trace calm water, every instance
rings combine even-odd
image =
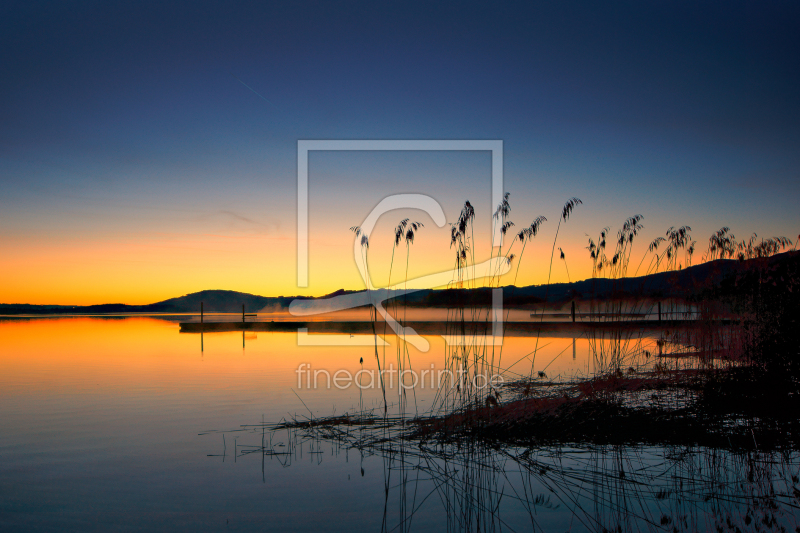
[[[778,458],[738,456],[707,450],[626,447],[517,450],[375,449],[365,452],[288,433],[241,426],[297,416],[323,416],[383,404],[379,389],[298,386],[297,368],[302,362],[319,371],[375,369],[373,346],[298,346],[296,334],[262,333],[179,334],[177,322],[149,318],[0,320],[0,530],[230,530],[422,530],[601,530],[605,526],[634,530],[664,530],[663,520],[686,523],[677,530],[712,527],[719,512],[710,506],[723,500],[707,494],[724,492],[724,509],[737,525],[752,510],[753,493],[772,491],[777,525],[796,526],[793,476],[800,475],[794,451]],[[532,338],[506,339],[502,357],[510,375],[543,370],[551,377],[592,371],[587,339],[542,338],[536,360],[531,362]],[[429,337],[432,347],[428,353],[411,352],[413,365],[420,370],[442,364],[443,340]],[[435,390],[417,385],[410,409],[425,412]],[[391,362],[396,348],[389,346],[386,358]],[[749,489],[732,489],[742,481]],[[398,391],[388,390],[390,403]]]

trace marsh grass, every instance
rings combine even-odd
[[[444,369],[463,379],[442,383],[427,416],[437,417],[457,415],[464,425],[470,417],[481,419],[481,410],[500,408],[520,394],[528,406],[530,398],[572,394],[573,398],[608,399],[632,392],[620,383],[635,381],[646,388],[671,388],[674,407],[682,406],[678,391],[687,389],[686,378],[711,379],[715,372],[755,364],[754,348],[767,334],[757,329],[763,326],[763,295],[759,301],[760,289],[747,298],[739,294],[727,299],[694,286],[695,300],[651,297],[654,274],[666,275],[669,283],[679,283],[678,273],[691,265],[697,244],[688,225],[672,227],[649,243],[632,275],[641,275],[641,284],[631,293],[629,279],[636,244],[644,228],[642,215],[637,214],[625,219],[615,236],[608,227],[601,229],[596,241],[590,238],[586,248],[591,262],[592,288],[589,294],[572,295],[578,320],[606,322],[610,327],[587,328],[585,335],[590,347],[591,363],[585,375],[547,377],[549,364],[537,364],[541,335],[535,335],[529,355],[530,371],[528,375],[513,374],[513,365],[503,365],[503,346],[488,342],[486,328],[478,325],[491,322],[490,309],[471,300],[456,301],[447,311]],[[462,290],[454,294],[463,299],[466,290],[486,287],[497,290],[503,285],[499,271],[492,272],[480,283],[475,276],[474,206],[467,200],[450,230],[450,247],[454,255],[452,288]],[[766,260],[793,245],[787,238],[738,241],[725,226],[711,236],[703,261],[737,258],[743,264],[751,264],[742,271],[753,272],[752,260]],[[514,287],[523,262],[527,245],[539,234],[546,219],[540,215],[513,237],[492,248],[492,258],[501,258],[514,267]],[[565,252],[558,245],[558,235],[582,200],[572,197],[563,204],[552,243],[544,301],[533,322],[544,323],[556,247],[568,275]],[[406,255],[403,283],[407,284],[411,245],[423,224],[404,219],[394,229],[394,245],[389,270],[390,284],[393,274],[395,250],[405,243]],[[657,339],[644,334],[637,324],[641,317],[663,317],[668,320],[692,320],[681,327],[664,327]],[[492,215],[495,226],[505,238],[512,227],[510,195],[506,193]],[[474,377],[502,374],[512,378],[512,385],[481,390],[474,386]],[[398,369],[412,369],[411,353],[402,334],[396,343]],[[366,263],[369,243],[366,236],[360,237]],[[548,390],[555,383],[571,385],[571,389]],[[390,298],[397,315],[400,298]],[[402,311],[405,320],[407,305],[404,291]],[[764,285],[764,275],[759,274],[757,286]],[[420,415],[415,400],[413,414]],[[359,238],[359,227],[352,228]],[[596,290],[603,280],[603,291]]]
[[[404,422],[396,417],[346,415],[324,420],[296,420],[278,424],[245,425],[234,433],[257,438],[261,443],[237,446],[238,460],[254,457],[275,462],[287,468],[299,461],[320,464],[330,458],[356,452],[363,476],[365,460],[379,459],[383,477],[383,509],[373,509],[381,518],[381,531],[411,531],[425,517],[417,517],[421,510],[439,504],[447,531],[505,531],[523,527],[536,531],[550,531],[556,519],[560,529],[583,531],[794,531],[800,524],[800,456],[794,443],[780,434],[771,440],[769,425],[744,416],[736,419],[731,429],[723,424],[665,421],[620,412],[620,408],[594,402],[595,433],[593,437],[565,412],[560,430],[569,432],[559,437],[545,428],[531,432],[514,431],[511,435],[452,431],[444,439],[442,431],[428,432],[432,419],[416,419]],[[611,420],[617,424],[661,426],[650,440],[624,439],[606,427]],[[717,402],[727,402],[725,391]]]
[[[406,409],[406,396],[400,398],[399,416],[388,416],[385,392],[383,413],[364,409],[329,418],[297,418],[279,423],[242,427],[241,432],[261,432],[262,445],[236,448],[241,456],[256,453],[287,465],[307,453],[316,458],[322,443],[382,459],[384,474],[383,531],[410,531],[416,512],[431,498],[439,500],[445,509],[448,531],[499,531],[512,529],[502,513],[508,505],[524,509],[534,531],[548,530],[541,513],[568,508],[571,526],[589,531],[727,531],[796,530],[800,513],[800,422],[800,391],[798,303],[800,257],[787,238],[738,241],[726,226],[713,234],[702,260],[717,269],[721,261],[737,261],[733,274],[707,287],[690,287],[692,296],[682,299],[653,296],[654,273],[678,284],[680,271],[690,266],[697,247],[690,226],[672,227],[649,243],[636,264],[634,250],[644,228],[642,214],[625,219],[616,234],[603,227],[587,246],[592,278],[590,294],[574,295],[580,322],[608,324],[585,329],[592,363],[584,375],[548,376],[548,365],[535,365],[541,334],[531,338],[530,371],[526,376],[513,373],[515,363],[503,365],[503,348],[487,341],[488,308],[467,300],[463,290],[447,312],[447,337],[442,364],[455,375],[460,368],[467,379],[442,383],[428,412]],[[452,289],[501,288],[499,271],[480,282],[465,273],[475,265],[474,208],[467,200],[450,231],[450,247],[454,255]],[[548,219],[540,215],[503,245],[492,249],[492,258],[503,258],[514,267],[514,287],[529,245]],[[406,244],[404,283],[408,278],[411,247],[422,225],[405,219],[396,226],[389,278],[391,286],[396,248]],[[556,247],[567,271],[566,255],[557,245],[559,232],[581,201],[573,197],[563,204],[549,258],[548,289]],[[492,216],[504,238],[512,229],[510,196],[506,194]],[[471,377],[503,372],[510,381],[490,390],[473,388]],[[396,342],[398,367],[410,370],[412,358],[402,335]],[[638,325],[642,317],[652,318],[664,314],[664,325],[654,337]],[[354,227],[366,264],[370,240]],[[630,275],[643,277],[633,293],[626,283]],[[548,296],[532,319],[542,324]],[[400,298],[389,298],[396,317]],[[381,360],[376,342],[375,358],[386,366],[386,349]],[[525,263],[548,261],[545,254]]]

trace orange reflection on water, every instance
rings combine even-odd
[[[367,406],[381,398],[379,390],[360,392],[355,386],[343,391],[322,386],[320,390],[307,390],[302,382],[299,388],[297,368],[304,363],[311,369],[329,371],[346,370],[352,375],[362,369],[377,370],[375,347],[319,346],[298,346],[296,333],[232,333],[181,334],[177,323],[164,320],[137,317],[120,319],[86,318],[62,318],[0,321],[0,398],[31,398],[58,397],[63,398],[89,396],[106,398],[138,397],[146,401],[148,409],[159,409],[159,397],[170,395],[185,403],[195,402],[207,408],[213,402],[253,404],[265,412],[284,414],[310,408],[328,414],[335,405],[340,412],[364,402]],[[414,356],[414,364],[429,365],[435,352]],[[396,350],[390,346],[384,358],[396,362]]]
[[[332,414],[360,406],[377,407],[382,404],[382,392],[376,387],[361,391],[352,384],[345,390],[339,390],[324,376],[318,380],[316,389],[308,389],[309,381],[297,373],[301,365],[308,372],[322,371],[332,376],[337,370],[353,377],[359,370],[378,371],[375,346],[298,346],[296,333],[246,333],[180,334],[177,322],[144,317],[107,319],[83,317],[0,321],[0,398],[62,398],[93,397],[96,404],[116,401],[120,398],[137,398],[141,409],[159,409],[167,395],[172,402],[213,410],[219,405],[248,405],[262,413],[273,413],[278,417],[311,409],[317,414]],[[583,336],[553,334],[549,337],[505,337],[503,347],[486,347],[485,357],[506,380],[544,373],[549,379],[591,374],[603,362],[595,360],[598,344]],[[445,368],[445,344],[441,337],[429,335],[430,351],[422,353],[409,346],[409,356],[399,355],[395,337],[389,336],[390,345],[376,349],[383,370],[399,368],[399,357],[410,357],[410,368],[416,371]],[[429,406],[435,392],[427,385],[417,389],[416,397],[421,409]],[[397,401],[397,390],[387,393],[389,404]],[[635,351],[635,342],[623,349]]]

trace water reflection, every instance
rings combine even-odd
[[[275,428],[261,422],[338,416],[347,411],[382,410],[382,393],[377,389],[298,388],[296,370],[302,362],[319,369],[339,370],[377,369],[374,347],[299,347],[294,333],[206,333],[199,338],[179,332],[178,320],[70,318],[0,321],[0,504],[1,530],[145,529],[252,530],[279,523],[290,529],[381,530],[568,530],[673,530],[697,529],[750,530],[796,526],[798,459],[795,446],[765,445],[756,428],[752,448],[679,446],[577,444],[509,446],[469,440],[442,442],[397,438],[413,429],[379,415],[370,426],[341,424],[310,433]],[[507,337],[499,364],[510,377],[546,370],[548,381],[583,374],[612,361],[654,360],[662,330],[624,338],[588,338],[567,330],[543,335],[537,348],[533,337]],[[440,367],[444,346],[441,337],[430,336],[430,353],[411,352],[411,364],[418,369]],[[425,414],[436,391],[418,388],[409,398],[406,413]],[[398,413],[398,387],[389,390],[390,415]],[[388,362],[394,355],[393,345],[378,354]],[[223,435],[206,430],[238,428]]]
[[[384,506],[372,512],[380,513],[381,531],[408,531],[428,526],[432,514],[442,518],[447,531],[497,531],[527,529],[535,531],[795,531],[800,524],[800,455],[795,449],[758,449],[756,442],[751,449],[726,449],[689,445],[606,445],[587,443],[521,447],[486,443],[471,439],[445,443],[406,438],[395,420],[386,419],[366,427],[329,426],[312,431],[264,425],[241,428],[240,437],[260,436],[260,443],[238,446],[238,459],[260,458],[261,463],[271,459],[288,468],[310,456],[321,469],[328,463],[340,461],[345,454],[357,454],[364,475],[364,458],[379,458],[382,469]]]

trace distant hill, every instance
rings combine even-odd
[[[643,276],[618,279],[597,278],[568,283],[519,287],[503,286],[503,307],[529,307],[546,302],[556,304],[573,300],[622,298],[672,298],[687,299],[719,286],[723,280],[751,267],[755,261],[765,262],[768,266],[773,267],[780,263],[800,262],[800,251],[789,251],[766,259],[742,261],[729,259],[712,261],[680,270]],[[491,306],[491,288],[461,289],[427,290],[408,295],[406,301],[409,306],[434,307],[444,307],[464,305],[479,306]]]
[[[546,302],[554,304],[571,300],[637,297],[664,298],[688,298],[710,288],[719,286],[722,280],[750,267],[753,261],[717,260],[677,271],[615,280],[604,278],[597,278],[568,283],[519,287],[509,286],[503,287],[505,307],[528,307]],[[241,312],[243,303],[247,313],[263,311],[285,311],[294,299],[324,299],[356,292],[341,289],[333,293],[320,297],[268,297],[227,290],[206,290],[146,305],[109,304],[81,306],[15,304],[0,304],[0,315],[45,314],[162,313],[197,313],[203,301],[205,312]],[[409,295],[403,299],[411,306],[442,307],[465,305],[491,305],[491,288],[466,289],[422,290]],[[773,266],[778,263],[800,261],[800,251],[784,252],[762,261]]]
[[[241,312],[244,303],[246,311],[250,313],[260,311],[266,307],[273,307],[277,309],[286,308],[293,299],[307,297],[267,297],[227,290],[206,290],[146,305],[107,304],[82,306],[31,305],[27,304],[0,304],[0,314],[43,314],[148,313],[183,313],[200,312],[200,302],[204,302],[204,312]]]
[[[272,310],[279,311],[286,310],[291,302],[296,299],[323,299],[354,292],[341,289],[333,293],[321,297],[291,296],[268,297],[227,290],[206,290],[146,305],[129,305],[119,303],[81,306],[14,304],[0,304],[0,315],[43,314],[85,314],[148,313],[197,313],[200,309],[200,303],[203,302],[205,312],[236,313],[242,312],[242,303],[248,313]]]

